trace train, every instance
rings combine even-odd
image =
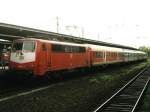
[[[6,41],[2,42],[4,41],[0,41],[0,66],[5,66],[9,64],[10,55],[10,51],[11,47],[10,48],[11,44],[12,43],[7,43],[7,41],[5,42]]]
[[[89,69],[93,67],[102,65],[113,64],[123,62],[130,62],[139,60],[143,60],[147,58],[146,53],[138,50],[134,50],[121,48],[107,46],[88,44],[82,44],[66,42],[62,42],[49,40],[36,39],[32,38],[26,38],[24,39],[18,39],[13,41],[12,48],[10,55],[9,69],[14,71],[23,71],[32,73],[35,76],[43,76],[48,72],[62,71],[69,70],[84,68],[88,68]]]
[[[0,66],[5,66],[9,64],[10,54],[10,52],[8,51],[6,52],[2,52],[0,56]]]

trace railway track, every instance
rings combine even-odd
[[[74,79],[82,77],[87,76],[87,75],[86,71],[83,76],[83,73],[80,73],[80,75],[78,75],[75,73],[72,74],[72,76],[69,76],[67,73],[66,76],[67,76],[66,78],[64,74],[64,79],[58,80],[60,79],[56,80],[58,79],[51,80],[47,79],[41,80],[42,79],[38,80],[34,80],[28,81],[29,80],[24,81],[19,79],[17,79],[13,76],[11,79],[9,75],[9,77],[4,75],[0,77],[0,103],[5,102],[3,101],[8,101],[8,100],[10,101],[15,98],[20,97],[41,91],[45,90],[52,87],[59,85],[61,85],[67,81],[74,80]],[[98,72],[89,72],[88,73],[90,76],[91,74],[92,73],[92,76]],[[13,81],[12,79],[13,77]]]
[[[146,88],[148,85],[150,78],[150,67],[147,67],[144,69],[133,78],[123,87],[112,96],[106,101],[96,109],[92,112],[135,112],[135,111],[138,106],[139,102],[142,97],[143,94],[146,89]]]
[[[5,70],[0,70],[0,99],[4,97],[10,96],[11,95],[21,93],[19,92],[32,91],[34,89],[42,88],[50,85],[54,85],[58,83],[63,83],[69,80],[72,80],[86,76],[88,76],[92,74],[92,76],[95,74],[97,74],[99,70],[83,72],[77,72],[79,71],[68,73],[64,73],[60,75],[62,76],[58,77],[55,73],[56,77],[53,77],[49,78],[51,77],[45,78],[47,77],[39,78],[31,78],[27,77],[23,76],[25,77],[19,77],[22,75],[18,74],[18,76],[12,73],[8,74],[7,73]],[[113,69],[116,67],[112,68],[114,67],[109,67],[109,69]],[[102,70],[105,71],[105,69]]]

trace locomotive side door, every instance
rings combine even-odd
[[[47,60],[47,64],[48,70],[51,70],[51,44],[47,44],[47,55],[46,53]]]
[[[38,75],[44,75],[47,70],[48,63],[47,62],[48,57],[47,56],[47,51],[48,49],[46,43],[41,43],[40,45],[40,49],[38,55],[37,59],[38,57]]]

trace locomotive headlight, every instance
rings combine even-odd
[[[19,58],[21,60],[25,59],[24,58],[23,53],[21,51]]]
[[[25,57],[21,55],[19,58],[21,60],[25,59],[23,58]]]
[[[16,57],[18,57],[19,56],[19,52],[16,52]]]

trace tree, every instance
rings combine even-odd
[[[140,49],[139,50],[143,51],[147,53],[148,57],[150,57],[150,47],[142,46],[138,48]]]

